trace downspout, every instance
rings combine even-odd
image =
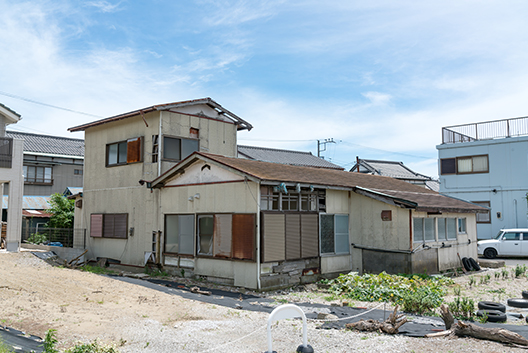
[[[261,212],[260,213],[261,208],[261,190],[260,183],[255,183],[257,186],[257,213],[256,222],[257,244],[256,249],[257,255],[256,253],[257,263],[257,290],[260,291],[261,289],[261,277],[260,279],[261,271],[261,252],[260,250],[261,236],[260,218]],[[249,188],[249,184],[248,185]]]
[[[412,213],[412,209],[409,209],[409,227],[410,245],[410,249],[412,252],[413,248],[413,224]]]
[[[513,200],[514,206],[515,223],[515,228],[518,228],[518,212],[517,199],[515,199]]]
[[[160,110],[159,124],[158,143],[158,173],[157,177],[159,177],[161,174],[161,168],[162,146],[163,148],[162,143],[163,139],[162,138],[162,111]]]

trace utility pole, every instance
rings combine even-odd
[[[320,153],[326,151],[326,144],[331,143],[337,143],[332,139],[334,138],[326,138],[328,139],[321,140],[317,140],[317,156],[319,157],[324,159],[324,157],[320,157]]]

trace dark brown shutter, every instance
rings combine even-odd
[[[263,262],[281,261],[285,260],[285,214],[280,214],[262,213],[263,225],[263,234],[262,238],[263,250]]]
[[[103,237],[114,237],[114,215],[112,214],[104,214],[103,225]]]
[[[114,237],[119,238],[127,238],[127,229],[128,231],[127,218],[128,214],[115,214],[114,217]]]
[[[319,247],[318,224],[318,214],[301,214],[301,252],[302,258],[313,257],[319,256]]]
[[[286,252],[286,259],[289,260],[297,259],[301,258],[301,219],[300,214],[286,214],[286,228],[285,232]]]
[[[127,163],[132,163],[141,161],[141,137],[138,137],[133,139],[129,139],[127,142]]]
[[[90,236],[93,237],[102,237],[103,235],[103,215],[101,214],[91,214],[90,221]]]
[[[255,256],[255,214],[234,214],[232,217],[232,257],[236,259],[241,259],[254,260]]]

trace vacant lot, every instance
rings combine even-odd
[[[266,330],[267,314],[236,310],[185,299],[98,275],[68,269],[53,267],[29,253],[0,253],[0,268],[2,279],[0,283],[1,323],[42,337],[49,328],[56,329],[61,346],[68,347],[80,340],[84,341],[97,339],[122,345],[120,352],[211,352],[215,351],[248,352],[262,352],[267,349]],[[352,349],[361,352],[507,352],[522,351],[494,343],[469,339],[420,339],[405,337],[316,329],[320,322],[310,321],[308,327],[308,338],[316,352],[348,352]],[[273,349],[279,352],[293,352],[301,342],[302,324],[298,321],[283,321],[273,328]],[[468,276],[459,279],[464,287],[463,294],[474,293],[484,299],[491,299],[495,292],[489,292],[490,284],[467,287]],[[506,287],[506,295],[525,287],[528,283],[526,279],[500,279],[491,281]],[[314,293],[284,295],[292,301],[306,296],[310,300],[320,300],[321,296]]]

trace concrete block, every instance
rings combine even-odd
[[[481,267],[492,268],[500,268],[505,266],[505,261],[503,260],[495,260],[479,258],[477,261]]]

